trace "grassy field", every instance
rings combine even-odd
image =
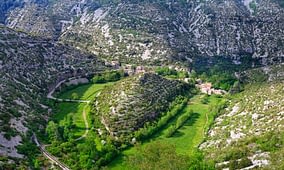
[[[78,99],[85,100],[91,100],[95,95],[97,93],[101,90],[106,86],[112,85],[114,83],[112,82],[108,82],[110,83],[98,84],[89,84],[81,85],[70,90],[65,91],[59,94],[58,93],[58,98],[66,99],[70,99],[72,98],[72,94],[74,93],[78,94]]]
[[[164,129],[153,136],[150,141],[147,141],[142,144],[144,146],[154,141],[158,141],[175,145],[177,153],[191,156],[197,148],[199,144],[203,141],[204,137],[204,129],[207,125],[208,121],[213,118],[213,115],[210,115],[209,110],[209,105],[216,103],[221,99],[213,96],[209,97],[209,104],[202,104],[201,100],[204,95],[197,95],[191,99],[187,106],[178,117],[192,109],[194,113],[192,117],[175,133],[172,137],[168,138],[165,135],[167,128],[171,125],[176,123],[177,118],[171,121]],[[127,150],[126,150],[112,162],[111,162],[107,168],[121,170],[126,168],[123,166],[124,160],[123,162],[124,157],[135,153],[136,151],[135,147],[133,147]]]
[[[63,119],[68,115],[72,115],[74,124],[77,126],[74,130],[74,137],[77,138],[84,134],[85,130],[85,126],[83,116],[82,117],[84,107],[86,106],[86,112],[89,123],[90,124],[89,114],[90,112],[91,106],[90,106],[85,103],[79,103],[71,102],[73,103],[67,102],[61,102],[56,104],[55,111],[55,115],[54,113],[53,119],[61,125],[63,125],[65,120]],[[86,100],[92,100],[98,92],[104,88],[104,87],[112,84],[114,83],[107,83],[103,84],[87,84],[78,86],[71,90],[65,91],[57,95],[58,98],[67,99],[71,99],[73,93],[77,93],[79,98],[77,99]]]
[[[83,112],[83,110],[86,104],[84,103],[75,103],[61,102],[63,103],[58,103],[58,105],[56,107],[56,113],[53,118],[56,122],[59,122],[59,125],[63,126],[65,120],[63,119],[68,115],[72,115],[73,119],[73,122],[76,126],[75,130],[75,134],[74,134],[76,138],[81,136],[84,132],[85,130],[85,126],[82,114]],[[88,105],[87,107],[89,107]]]

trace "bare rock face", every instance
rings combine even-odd
[[[148,2],[117,1],[113,2],[99,4],[89,0],[82,1],[66,0],[60,0],[53,2],[26,2],[22,6],[11,8],[7,14],[5,22],[10,28],[15,28],[36,34],[54,38],[81,49],[86,49],[107,59],[119,59],[125,62],[149,62],[166,61],[173,59],[190,62],[204,56],[225,56],[229,58],[237,64],[240,64],[240,58],[247,57],[258,59],[261,64],[265,65],[276,63],[283,62],[283,34],[284,14],[281,2],[276,0],[234,0],[220,1],[216,0],[200,1],[192,1],[162,2],[158,1]]]

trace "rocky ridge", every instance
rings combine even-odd
[[[94,105],[96,116],[101,116],[101,122],[104,126],[108,133],[113,137],[119,138],[131,135],[135,131],[140,128],[144,126],[146,122],[152,122],[162,115],[160,114],[167,109],[171,101],[173,101],[177,95],[184,95],[185,91],[189,88],[186,84],[175,80],[168,80],[152,73],[145,73],[128,78],[117,83],[113,86],[105,89],[98,95]]]
[[[284,16],[283,8],[279,5],[278,1],[272,0],[236,0],[220,1],[216,0],[198,1],[141,1],[137,2],[129,1],[102,1],[99,3],[90,0],[76,1],[71,0],[65,1],[60,0],[41,5],[41,3],[27,3],[23,6],[9,11],[7,15],[6,23],[9,27],[19,29],[39,35],[49,36],[83,50],[87,50],[99,55],[110,60],[119,60],[125,62],[155,63],[160,61],[167,62],[173,59],[178,61],[189,62],[196,60],[203,56],[225,56],[231,59],[233,63],[240,64],[240,58],[248,56],[251,58],[256,58],[264,65],[275,63],[283,62],[283,20]],[[38,18],[39,22],[35,23],[33,18]]]
[[[38,129],[44,128],[42,125],[43,121],[48,118],[50,111],[46,105],[46,96],[49,90],[53,87],[56,82],[69,77],[78,76],[82,76],[100,69],[99,64],[96,57],[81,52],[70,47],[58,44],[52,41],[47,40],[30,36],[24,33],[15,31],[0,25],[0,78],[1,82],[0,87],[0,114],[1,118],[0,123],[0,149],[1,147],[0,155],[4,155],[12,157],[23,158],[24,155],[17,153],[16,147],[22,142],[22,138],[27,134],[27,132],[35,127]],[[33,126],[29,123],[29,122],[33,122]]]

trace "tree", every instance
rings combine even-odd
[[[136,147],[137,151],[134,155],[128,157],[127,160],[127,165],[130,169],[139,170],[157,169],[170,170],[175,170],[177,169],[182,170],[186,170],[189,168],[188,163],[188,158],[187,156],[179,155],[177,154],[174,146],[172,145],[160,142],[155,142],[149,144],[145,146],[138,146]]]
[[[242,91],[241,85],[239,81],[235,81],[229,92],[229,93],[233,94],[238,93]]]
[[[73,100],[75,100],[79,99],[79,98],[78,94],[74,92],[75,93],[71,93],[73,94],[71,95]]]
[[[171,125],[167,130],[166,133],[166,137],[171,137],[176,131],[176,126],[175,125]]]
[[[47,126],[46,128],[46,132],[48,136],[51,141],[56,141],[60,139],[60,135],[58,129],[59,128],[58,123],[57,125],[54,121],[50,121]]]

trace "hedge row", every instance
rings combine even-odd
[[[188,99],[185,97],[178,97],[173,103],[175,104],[173,105],[172,105],[171,109],[162,116],[159,121],[154,124],[147,124],[142,128],[135,132],[135,138],[139,140],[147,139],[147,138],[155,133],[164,127],[166,124],[186,107]]]
[[[187,112],[181,116],[177,119],[176,124],[169,127],[166,132],[166,137],[170,137],[173,136],[173,135],[179,128],[183,126],[186,121],[192,116],[193,112],[192,110],[191,110]]]

